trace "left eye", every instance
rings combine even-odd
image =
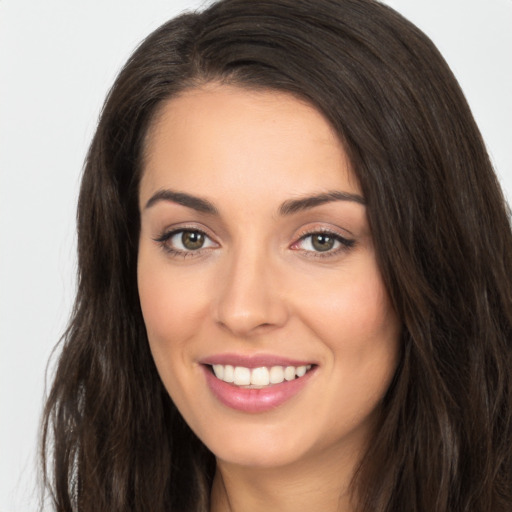
[[[298,248],[306,251],[317,252],[324,252],[335,251],[343,246],[350,247],[354,242],[333,233],[325,233],[321,232],[310,234],[303,237],[294,245]]]
[[[215,244],[206,234],[201,231],[195,230],[181,230],[169,234],[165,241],[166,245],[175,250],[185,252],[192,251],[215,246]]]

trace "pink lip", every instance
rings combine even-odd
[[[273,366],[305,366],[311,364],[316,364],[312,361],[301,361],[270,354],[257,354],[248,356],[239,354],[229,353],[225,354],[218,354],[207,357],[199,361],[201,364],[208,365],[220,364],[224,365],[241,366],[248,368],[268,367],[269,368]]]
[[[248,413],[260,413],[268,411],[278,407],[297,395],[307,384],[315,372],[316,368],[315,366],[302,377],[259,389],[250,389],[239,387],[233,384],[225,382],[215,377],[211,370],[210,366],[202,365],[207,384],[212,393],[220,402],[229,408]]]

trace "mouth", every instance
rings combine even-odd
[[[229,408],[245,413],[262,413],[273,410],[294,399],[296,395],[301,395],[304,388],[310,387],[318,368],[318,364],[305,361],[294,361],[283,358],[263,355],[250,357],[231,355],[217,355],[200,362],[207,385],[212,394],[220,403]]]
[[[213,364],[208,366],[215,377],[224,382],[238,387],[244,389],[263,389],[302,378],[316,366],[312,364],[293,366],[289,365],[285,366],[277,365],[268,367],[264,366],[252,368],[241,366],[235,366],[228,364]]]

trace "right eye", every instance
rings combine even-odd
[[[181,229],[168,232],[155,240],[160,243],[164,249],[172,254],[181,255],[186,255],[199,250],[218,246],[215,242],[202,231],[189,229]]]

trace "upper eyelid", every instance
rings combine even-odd
[[[318,234],[325,235],[329,235],[345,244],[348,243],[352,244],[356,242],[353,238],[349,238],[339,234],[339,233],[331,231],[323,231],[317,230],[309,233],[305,233],[294,241],[291,245],[293,246],[301,241]]]
[[[175,246],[171,242],[172,238],[184,232],[197,232],[202,234],[215,245],[219,245],[217,241],[206,233],[204,230],[196,228],[178,227],[174,229],[167,229],[163,231],[161,235],[153,238],[154,241],[163,249],[168,253],[174,256],[190,257],[199,256],[205,252],[215,247],[208,246],[199,248],[194,250],[184,249]]]
[[[291,243],[290,248],[309,238],[317,234],[328,235],[338,240],[338,241],[343,247],[336,250],[331,250],[324,253],[318,253],[318,255],[322,254],[327,257],[328,253],[332,255],[340,250],[351,248],[356,244],[356,239],[350,232],[350,237],[340,233],[340,229],[330,228],[323,226],[320,227],[315,227],[303,230],[296,238],[294,242]],[[316,254],[316,251],[303,250],[306,252]],[[342,231],[349,233],[346,229]]]
[[[164,238],[168,238],[173,235],[185,231],[194,231],[199,232],[211,239],[214,240],[218,237],[212,235],[211,231],[207,228],[196,224],[192,225],[184,225],[178,224],[174,225],[168,226],[161,230],[152,238],[156,240]]]
[[[293,240],[290,245],[296,244],[301,240],[309,236],[320,233],[323,234],[329,234],[340,239],[350,241],[354,241],[354,236],[348,229],[317,225],[299,229],[293,237]],[[220,244],[220,241],[218,236],[212,233],[210,229],[203,225],[199,225],[195,223],[188,224],[181,224],[171,225],[162,230],[156,235],[151,238],[156,241],[163,241],[167,240],[176,234],[185,231],[196,231],[203,234],[215,243]]]
[[[354,235],[349,231],[345,229],[339,228],[320,226],[309,228],[305,228],[302,230],[300,230],[297,236],[297,241],[305,237],[313,235],[318,233],[325,234],[329,234],[348,240],[354,238]]]

